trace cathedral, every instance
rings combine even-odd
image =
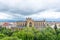
[[[44,28],[46,24],[44,23],[46,23],[45,20],[39,21],[34,21],[34,20],[30,18],[26,18],[26,19],[27,20],[23,21],[16,22],[18,27],[22,28],[23,27],[31,27],[40,28]]]

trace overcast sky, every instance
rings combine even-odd
[[[0,0],[0,19],[4,19],[5,21],[5,19],[10,20],[8,19],[12,20],[16,20],[23,19],[27,17],[30,17],[34,19],[39,19],[39,20],[43,19],[50,20],[48,19],[53,20],[60,20],[60,0]]]

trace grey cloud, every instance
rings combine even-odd
[[[43,8],[43,6],[40,7],[40,4],[38,4],[38,2],[35,1],[34,3],[34,0],[33,1],[31,0],[31,2],[30,1],[27,1],[27,0],[25,1],[24,0],[21,2],[16,3],[14,1],[12,2],[10,1],[10,2],[8,0],[6,1],[4,0],[3,2],[1,1],[1,3],[0,3],[0,12],[7,12],[7,13],[12,13],[13,14],[17,13],[17,14],[21,14],[21,15],[31,15],[37,13],[37,12],[42,12],[42,11],[45,11],[46,9],[45,7]],[[10,3],[8,4],[8,2]],[[16,0],[15,1],[16,1]],[[18,0],[17,0],[18,1]],[[4,2],[5,1],[5,2]],[[37,4],[36,4],[37,3]],[[16,4],[16,5],[15,5]]]
[[[12,9],[14,10],[7,10],[12,13],[17,13],[23,15],[31,15],[36,13],[39,12],[45,11],[45,9],[40,10],[36,10],[36,11],[30,9],[26,10],[14,9],[16,10]]]
[[[30,9],[23,10],[16,8],[11,8],[3,4],[1,4],[0,7],[0,12],[6,12],[15,14],[16,13],[23,15],[28,15],[35,14],[35,13],[44,11],[45,9],[36,10],[36,11],[32,9],[28,8]]]
[[[4,3],[2,2],[0,3],[0,12],[7,12],[7,13],[16,14],[17,13],[17,14],[21,14],[21,15],[32,15],[32,14],[35,14],[39,12],[42,12],[48,9],[53,9],[54,7],[55,11],[60,11],[60,9],[56,9],[57,6],[59,6],[60,4],[57,3],[57,5],[56,5],[56,3],[53,2],[52,3],[47,3],[47,2],[45,2],[41,4],[39,3],[38,5],[38,2],[35,1],[35,2],[29,2],[28,0],[26,4],[26,1],[22,2],[22,3],[20,3],[19,4],[17,3],[17,4],[15,3],[15,4],[12,2],[12,3],[10,3],[7,5],[7,3]],[[58,2],[59,0],[57,0]],[[14,5],[12,5],[13,3]],[[33,6],[32,4],[34,4]],[[41,1],[41,0],[40,1]],[[46,1],[47,1],[47,0]],[[55,0],[56,1],[56,0]],[[25,4],[24,3],[25,3]],[[28,4],[29,3],[29,4]],[[37,3],[37,4],[36,4]],[[53,4],[52,3],[53,3]],[[15,4],[16,4],[16,5]],[[60,8],[60,7],[59,7]]]

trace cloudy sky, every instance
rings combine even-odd
[[[50,20],[55,21],[53,20],[59,21],[60,19],[60,0],[0,0],[0,20],[23,20],[27,17],[30,17],[36,20],[47,19],[45,20]]]

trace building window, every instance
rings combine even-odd
[[[32,27],[32,23],[30,21],[29,26],[30,27]]]

